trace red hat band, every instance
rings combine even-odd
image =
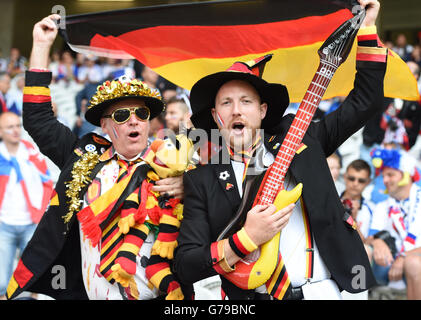
[[[269,54],[262,57],[246,62],[236,62],[229,68],[225,71],[243,72],[244,73],[252,74],[260,78],[262,78],[263,71],[266,63],[272,58],[272,54]]]

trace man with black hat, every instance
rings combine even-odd
[[[206,130],[219,129],[225,144],[232,159],[227,163],[209,164],[184,174],[184,187],[185,197],[183,219],[178,239],[179,245],[176,251],[175,269],[181,282],[191,283],[217,274],[221,276],[223,292],[231,299],[341,299],[341,289],[354,293],[366,290],[375,283],[364,247],[352,221],[345,212],[335,188],[326,160],[346,139],[363,126],[381,104],[383,96],[383,80],[386,67],[387,49],[377,47],[377,37],[374,25],[380,6],[376,0],[360,0],[360,4],[366,8],[366,17],[358,37],[357,72],[353,90],[340,108],[320,121],[311,124],[288,170],[285,181],[285,189],[289,190],[300,182],[303,186],[301,201],[277,211],[274,205],[262,206],[256,205],[247,213],[244,225],[237,233],[221,239],[217,238],[235,215],[243,197],[243,180],[249,173],[250,155],[265,167],[270,167],[292,122],[293,116],[282,116],[289,103],[287,89],[284,85],[268,83],[260,78],[263,66],[270,56],[243,63],[235,63],[228,70],[207,76],[198,81],[191,90],[192,121],[195,127]],[[279,246],[282,257],[268,282],[253,289],[228,280],[236,272],[240,275],[239,262],[243,266],[252,260],[257,248],[271,239],[281,231]],[[256,129],[264,129],[263,135]],[[372,45],[369,49],[361,46]]]
[[[33,47],[30,62],[30,69],[26,74],[26,86],[24,90],[24,125],[41,150],[46,155],[62,170],[52,196],[49,207],[22,256],[7,289],[7,298],[12,299],[23,291],[43,293],[56,299],[137,299],[146,300],[165,296],[157,288],[149,288],[145,270],[155,238],[155,230],[152,225],[141,224],[153,232],[142,229],[135,224],[128,233],[122,222],[126,216],[123,212],[136,212],[140,202],[139,188],[149,169],[142,157],[148,146],[149,121],[163,111],[164,105],[159,94],[140,81],[123,77],[103,83],[92,98],[85,116],[90,123],[100,127],[110,137],[111,141],[93,133],[88,134],[79,139],[66,127],[57,121],[52,112],[50,90],[51,72],[47,71],[49,51],[57,34],[56,20],[61,18],[57,15],[52,15],[35,24],[33,32]],[[183,194],[182,178],[168,178],[157,182],[152,190],[179,197]],[[124,242],[127,255],[118,260],[124,263],[124,259],[135,261],[135,267],[125,273],[115,269],[122,244],[126,232],[133,242]],[[133,248],[139,247],[140,239],[144,242],[138,254]],[[79,214],[82,210],[86,213],[83,218]]]

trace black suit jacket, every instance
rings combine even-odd
[[[333,153],[345,140],[362,127],[367,120],[381,108],[383,97],[383,81],[386,65],[382,64],[361,65],[357,64],[357,71],[354,88],[343,103],[341,107],[318,122],[312,122],[302,142],[307,146],[300,154],[296,154],[289,169],[289,173],[299,182],[303,183],[302,197],[307,208],[312,231],[321,256],[332,276],[340,288],[353,293],[362,291],[374,285],[375,282],[363,244],[358,234],[344,219],[344,208],[339,198],[325,158]],[[210,246],[229,222],[236,212],[241,200],[238,194],[234,173],[230,164],[209,164],[188,172],[184,177],[185,198],[183,219],[178,240],[179,244],[175,257],[175,270],[183,283],[191,283],[217,274],[213,267],[210,250]],[[276,144],[282,142],[293,120],[293,116],[289,115],[282,118],[275,138],[269,145],[268,137],[264,137],[267,148],[275,154],[279,148],[273,149]],[[230,299],[252,299],[254,294],[252,290],[241,290],[221,276],[223,289]],[[363,266],[366,282],[359,288],[352,287],[352,281],[356,275],[354,266]],[[220,172],[228,171],[230,177],[226,180],[220,179]],[[226,182],[232,183],[235,187],[227,190]]]

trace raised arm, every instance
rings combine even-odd
[[[347,139],[353,134],[365,125],[366,122],[377,112],[382,108],[384,95],[383,86],[387,62],[387,49],[381,46],[377,34],[375,23],[379,11],[380,5],[377,0],[360,0],[361,5],[367,8],[365,19],[357,36],[358,43],[356,59],[356,68],[357,72],[355,76],[354,87],[340,107],[315,125],[310,127],[309,134],[318,138],[327,156],[333,152]]]
[[[72,151],[77,139],[70,129],[59,122],[54,115],[51,103],[51,96],[49,87],[51,80],[51,73],[48,69],[48,62],[51,47],[57,35],[57,28],[54,21],[60,18],[56,13],[45,18],[34,25],[33,34],[33,45],[30,58],[29,69],[26,73],[23,103],[23,125],[36,143],[43,154],[47,156],[60,168],[62,167]]]

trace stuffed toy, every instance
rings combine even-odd
[[[151,190],[157,180],[180,175],[194,167],[191,161],[194,150],[192,141],[188,139],[186,135],[171,136],[163,140],[159,139],[155,140],[142,158],[151,168],[140,188],[140,203],[137,210],[122,210],[119,224],[120,232],[126,235],[120,248],[113,266],[113,278],[124,287],[128,287],[133,281],[133,277],[136,272],[136,257],[144,241],[151,230],[157,234],[145,271],[151,288],[155,287],[162,291],[167,293],[166,300],[182,300],[184,297],[179,284],[172,273],[170,267],[170,262],[173,258],[174,249],[177,245],[177,237],[183,210],[183,205],[178,198],[171,197],[166,194],[160,194]]]

